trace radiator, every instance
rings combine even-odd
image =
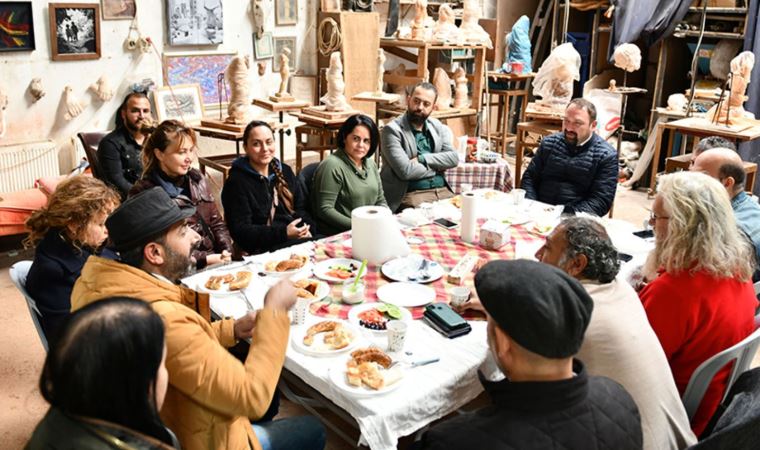
[[[56,176],[60,175],[57,146],[53,141],[47,140],[6,146],[0,146],[0,193],[16,191],[33,188],[36,179],[46,176]]]

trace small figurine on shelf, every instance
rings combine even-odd
[[[482,15],[482,12],[479,0],[464,0],[464,4],[462,20],[460,27],[465,42],[470,44],[481,45],[486,45],[489,49],[494,47],[489,35],[478,22]]]
[[[750,76],[754,66],[754,54],[750,51],[744,51],[734,58],[730,64],[730,73],[729,77],[730,89],[728,95],[728,99],[724,98],[720,101],[708,111],[706,116],[711,122],[728,125],[737,125],[744,119],[748,119],[748,115],[743,106],[744,102],[747,100],[746,91],[750,81]]]
[[[448,4],[442,4],[439,9],[438,14],[438,19],[433,30],[433,40],[439,42],[444,42],[459,43],[463,35],[455,23],[455,15],[452,7]]]
[[[279,71],[281,79],[278,92],[275,95],[270,97],[270,100],[276,102],[292,102],[296,99],[287,92],[288,85],[288,81],[290,77],[289,57],[291,52],[290,48],[284,47],[280,55],[280,67]]]
[[[439,67],[436,67],[434,72],[433,81],[433,85],[435,86],[438,93],[435,105],[435,110],[440,111],[451,109],[451,81],[446,71]]]
[[[335,112],[350,111],[352,108],[348,103],[344,94],[345,88],[345,84],[343,74],[343,68],[340,52],[333,52],[330,57],[330,64],[327,73],[327,93],[319,99],[326,106],[326,110]]]
[[[377,80],[376,89],[374,93],[375,96],[382,96],[384,92],[383,88],[384,84],[384,66],[386,59],[384,50],[381,48],[378,49],[377,64]]]
[[[468,90],[467,84],[468,82],[464,68],[460,65],[454,73],[454,79],[455,87],[453,108],[458,109],[467,108],[469,107]]]
[[[228,108],[228,116],[225,120],[226,123],[238,124],[242,124],[246,122],[246,117],[250,107],[251,102],[248,83],[249,77],[250,57],[246,55],[233,58],[225,71],[225,77],[230,88],[230,98]]]
[[[413,22],[411,26],[411,40],[425,40],[425,23],[428,16],[427,13],[427,0],[415,0],[415,16]]]
[[[540,110],[547,110],[551,112],[562,113],[572,98],[573,88],[573,83],[580,79],[580,71],[581,59],[580,55],[570,43],[565,43],[555,48],[539,69],[532,83],[534,96],[542,98],[535,102],[535,107]]]

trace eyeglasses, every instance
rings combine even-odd
[[[654,213],[654,211],[651,211],[650,213],[649,222],[652,224],[654,224],[658,219],[667,220],[671,217],[669,216],[659,216]]]

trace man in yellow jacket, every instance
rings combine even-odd
[[[267,450],[273,448],[323,449],[325,440],[324,429],[316,419],[308,417],[278,420],[257,428],[258,437],[249,421],[263,416],[270,405],[284,361],[289,331],[288,310],[296,300],[295,288],[287,279],[272,287],[266,296],[263,309],[236,320],[228,319],[210,322],[209,296],[175,284],[195,265],[190,255],[200,236],[186,225],[186,219],[195,212],[195,208],[180,209],[162,189],[157,186],[125,201],[106,221],[108,232],[122,260],[118,262],[94,256],[88,259],[72,292],[72,311],[106,297],[121,296],[137,298],[148,302],[161,317],[166,329],[166,365],[169,375],[169,385],[161,415],[166,425],[176,433],[183,448],[187,450],[228,449],[244,449]],[[244,364],[234,358],[226,349],[245,337],[251,339],[250,349]]]

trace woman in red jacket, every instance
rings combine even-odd
[[[652,328],[658,336],[667,357],[679,391],[682,395],[695,369],[704,361],[741,341],[754,330],[754,314],[757,304],[751,280],[753,252],[750,242],[743,237],[736,223],[727,191],[719,182],[704,174],[691,172],[681,172],[661,177],[650,220],[655,232],[656,246],[646,265],[657,269],[658,276],[639,293]],[[716,410],[727,387],[728,368],[724,368],[711,382],[695,415],[691,420],[692,429],[699,437]]]
[[[180,206],[194,206],[197,212],[188,219],[189,226],[201,236],[201,242],[193,253],[197,268],[231,260],[232,240],[205,178],[198,170],[191,167],[196,158],[196,136],[193,130],[174,120],[166,120],[154,129],[144,143],[142,154],[144,171],[142,177],[129,192],[130,197],[156,186],[162,187]]]

